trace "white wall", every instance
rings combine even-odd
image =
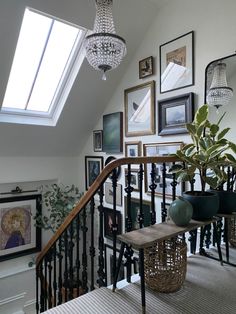
[[[169,4],[161,9],[149,30],[144,39],[140,39],[140,46],[119,85],[114,91],[113,96],[105,110],[104,114],[120,111],[124,111],[124,90],[142,83],[152,80],[156,80],[156,107],[158,100],[164,99],[190,92],[195,93],[195,109],[204,103],[204,89],[205,69],[209,62],[234,53],[236,46],[236,34],[235,36],[236,22],[235,16],[236,8],[236,0],[227,0],[223,2],[220,0],[171,0]],[[159,89],[160,66],[159,65],[159,46],[167,42],[192,30],[194,31],[195,39],[195,84],[192,86],[163,94],[160,94]],[[142,141],[142,143],[155,143],[179,141],[187,142],[191,139],[185,134],[172,136],[159,136],[157,134],[149,136],[124,138],[124,142],[133,141]],[[155,74],[145,79],[139,79],[138,70],[138,61],[151,55],[154,57],[155,65]],[[105,160],[109,156],[104,153],[93,153],[93,140],[92,133],[79,159],[80,173],[82,173],[84,165],[84,155],[103,155]],[[236,140],[235,136],[236,126],[233,122],[236,112],[236,106],[232,104],[226,108],[229,112],[226,117],[224,124],[232,127],[230,135],[232,140]],[[102,129],[102,116],[95,127],[94,125],[94,130]],[[212,119],[218,119],[214,109],[211,108],[211,115]],[[124,186],[124,176],[118,182]],[[80,184],[84,184],[84,178],[80,176]],[[160,199],[156,197],[157,207],[160,205]],[[158,219],[160,219],[160,208],[158,208]],[[145,195],[145,199],[149,199],[149,195]],[[119,154],[115,157],[120,157],[124,154]],[[156,126],[158,121],[156,114]],[[236,86],[233,87],[236,91]]]
[[[1,175],[0,180],[0,193],[10,191],[16,187],[17,185],[24,190],[29,190],[36,189],[43,184],[50,184],[56,181],[66,184],[78,184],[78,170],[77,158],[55,157],[38,157],[34,158],[28,157],[5,157],[0,159],[0,171]],[[35,299],[35,268],[28,268],[28,264],[36,254],[33,254],[1,262],[0,275],[0,314],[7,309],[11,312],[15,305],[20,310],[19,306],[23,304],[25,307],[24,309],[26,313],[30,313],[30,311],[35,309],[35,304],[33,304]],[[43,246],[47,241],[49,237],[42,231],[43,239]],[[23,299],[19,297],[25,292],[27,292]]]

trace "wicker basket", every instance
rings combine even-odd
[[[229,228],[228,227],[229,233],[229,244],[230,242],[231,246],[236,247],[236,214],[234,217],[230,219]]]
[[[174,292],[180,289],[185,279],[187,266],[187,245],[183,239],[176,237],[160,242],[154,243],[156,244],[151,247],[144,249],[144,265],[145,281],[148,286],[155,291],[167,293]]]

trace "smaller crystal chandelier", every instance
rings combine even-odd
[[[208,105],[216,107],[216,108],[218,112],[219,107],[222,106],[226,105],[229,103],[233,96],[233,89],[227,86],[226,73],[226,64],[219,61],[215,66],[213,70],[213,77],[211,85],[209,90],[207,94],[206,100]]]
[[[121,37],[116,34],[113,20],[112,9],[112,0],[95,0],[96,6],[96,15],[94,25],[93,34],[86,36],[84,44],[86,51],[86,56],[88,61],[92,67],[103,72],[102,80],[106,80],[106,72],[115,68],[119,65],[126,53],[126,47],[125,40]]]

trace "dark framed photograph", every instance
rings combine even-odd
[[[108,182],[105,182],[105,202],[109,204],[113,204],[113,188],[112,183]],[[117,184],[116,189],[116,205],[118,206],[122,206],[122,186],[121,184]]]
[[[191,31],[168,42],[163,44],[159,47],[160,62],[160,93],[163,93],[174,90],[193,85],[194,83],[194,33],[195,32]]]
[[[132,188],[133,186],[133,191],[140,191],[139,173],[139,170],[137,169],[131,169],[131,180],[130,184]],[[127,187],[127,181],[128,169],[125,169],[125,183]]]
[[[141,148],[142,143],[141,141],[138,141],[134,142],[126,142],[125,145],[125,156],[128,157],[136,157],[141,156]]]
[[[120,178],[121,174],[121,166],[118,166],[115,170],[116,179],[118,180]],[[115,158],[117,157],[111,156],[110,156],[106,158],[105,162],[105,166],[109,164],[111,162],[117,159]],[[112,181],[114,172],[112,172],[111,174],[110,172],[109,179],[111,179]]]
[[[148,57],[139,61],[139,78],[141,79],[147,77],[151,75],[153,75],[153,57],[151,56],[149,57]]]
[[[113,283],[113,249],[111,245],[105,244],[105,272],[107,277],[106,278],[106,286],[112,285]],[[122,261],[119,273],[117,282],[121,281],[121,280],[125,279],[125,270],[124,261]],[[118,265],[118,256],[120,252],[120,251],[118,248],[116,251],[116,265]]]
[[[155,81],[151,81],[128,89],[127,88],[124,92],[125,130],[126,137],[138,136],[149,135],[155,134]]]
[[[41,205],[41,194],[36,194],[34,195],[26,195],[0,198],[0,219],[1,223],[0,230],[0,261],[19,257],[20,256],[27,255],[32,253],[41,251],[41,228],[35,226],[34,216],[41,213],[42,208]]]
[[[193,121],[194,111],[194,93],[188,93],[186,94],[175,97],[173,97],[159,101],[158,102],[158,135],[166,135],[175,134],[188,133],[186,126],[186,123],[190,123]]]
[[[103,149],[103,131],[101,130],[97,130],[93,131],[93,146],[94,152],[101,152]]]
[[[103,116],[103,151],[109,153],[119,153],[123,152],[123,112],[117,112],[115,113],[107,114]]]
[[[103,157],[101,156],[85,156],[85,187],[87,191],[89,187],[90,187],[100,173],[103,167]]]
[[[183,142],[167,142],[165,143],[156,143],[144,144],[143,147],[144,156],[149,156],[147,157],[156,156],[168,156],[175,153],[179,149],[183,146]],[[155,190],[156,195],[162,196],[163,190],[163,175],[162,177],[163,165],[161,164],[155,164],[155,183],[157,186]],[[166,197],[172,197],[172,187],[171,183],[172,183],[173,174],[168,173],[170,165],[166,162],[166,172],[165,189]],[[150,174],[152,170],[151,168],[151,164],[146,164],[144,170],[145,190],[147,193],[151,193],[150,187],[151,183],[151,176]],[[178,183],[176,187],[176,195],[178,196],[182,194],[183,187],[181,183]]]
[[[108,208],[104,207],[104,236],[107,238],[112,239],[113,237],[112,231],[113,213],[113,209]],[[122,219],[121,212],[116,210],[116,224],[118,225],[117,230],[117,235],[121,234],[122,232]]]
[[[140,200],[135,198],[131,198],[131,214],[132,226],[132,230],[136,230],[139,229],[139,224],[138,217],[140,213]],[[151,202],[146,200],[143,200],[143,205],[144,223],[144,227],[146,227],[150,225],[151,223]],[[127,198],[125,195],[125,217],[127,217]],[[127,230],[127,225],[125,227]]]

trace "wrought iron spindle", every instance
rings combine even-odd
[[[104,213],[103,200],[104,194],[103,189],[103,185],[102,185],[99,191],[99,204],[98,208],[99,214],[99,246],[98,248],[99,252],[99,256],[98,265],[99,263],[98,272],[98,278],[97,282],[100,288],[101,287],[106,285],[106,275],[104,269],[105,271],[104,252],[104,229],[103,231],[104,225]]]
[[[73,257],[74,239],[74,222],[72,221],[69,227],[69,239],[68,248],[69,266],[69,280],[68,284],[69,294],[69,300],[73,299],[73,283],[74,279],[73,264]]]
[[[52,308],[52,248],[48,253],[48,259],[47,257],[48,263],[47,262],[48,269],[48,307],[49,309]]]
[[[76,269],[76,285],[77,292],[76,290],[77,298],[80,294],[80,290],[79,289],[80,285],[80,281],[79,277],[80,277],[79,273],[80,269],[80,250],[79,246],[80,242],[80,215],[79,213],[76,217],[76,263],[75,261]]]
[[[91,291],[95,289],[94,284],[94,259],[95,255],[94,238],[94,215],[95,205],[94,198],[93,196],[90,202],[90,210],[91,222],[90,220],[91,226],[90,224],[91,230],[91,242],[90,249],[91,273],[91,280],[90,289]]]
[[[153,163],[151,165],[151,174],[150,172],[151,179],[151,183],[149,187],[151,191],[151,213],[150,211],[151,219],[151,224],[155,224],[156,223],[156,219],[155,202],[155,191],[157,187],[156,180],[156,165],[157,164]]]
[[[139,166],[138,178],[139,194],[139,214],[138,216],[139,228],[143,228],[144,226],[144,221],[143,204],[143,171],[143,166],[141,163]],[[150,218],[152,217],[152,212],[149,214],[151,215]]]
[[[41,262],[38,269],[39,269],[40,286],[40,312],[43,312],[45,309],[45,301],[44,286],[44,282],[43,277],[44,279],[43,272],[43,265],[42,263],[44,262]]]
[[[113,247],[113,253],[112,257],[113,261],[112,266],[112,270],[113,280],[114,280],[116,272],[116,250],[117,232],[118,225],[117,222],[116,203],[117,193],[116,192],[117,186],[117,172],[115,168],[112,173],[112,178],[113,196],[113,206],[112,225],[112,229]]]
[[[56,257],[57,255],[56,242],[53,246],[52,250],[53,252],[53,297],[54,295],[53,300],[54,298],[53,306],[55,307],[57,304],[57,268],[56,261],[57,263]]]
[[[64,255],[65,257],[65,262],[64,279],[64,284],[65,290],[64,288],[65,294],[64,299],[66,303],[68,299],[68,288],[67,290],[68,284],[68,235],[67,230],[65,230],[64,235],[64,247],[65,251]]]
[[[174,201],[176,198],[176,188],[177,184],[176,175],[174,172],[172,175],[172,180],[171,184],[172,188],[172,200]],[[175,164],[174,162],[173,165]]]
[[[62,236],[59,237],[58,246],[58,252],[57,257],[58,255],[58,301],[57,305],[63,304],[62,303],[62,261],[63,257],[62,252]]]
[[[48,281],[47,274],[47,255],[44,260],[44,308],[46,311],[48,307],[47,304],[48,296],[47,281]]]
[[[82,223],[83,221],[82,230],[82,239],[83,243],[82,260],[82,264],[83,268],[82,273],[82,289],[87,292],[88,290],[87,283],[88,279],[87,270],[87,242],[86,244],[87,237],[87,233],[88,229],[86,225],[87,218],[86,207],[85,207],[82,212]]]

